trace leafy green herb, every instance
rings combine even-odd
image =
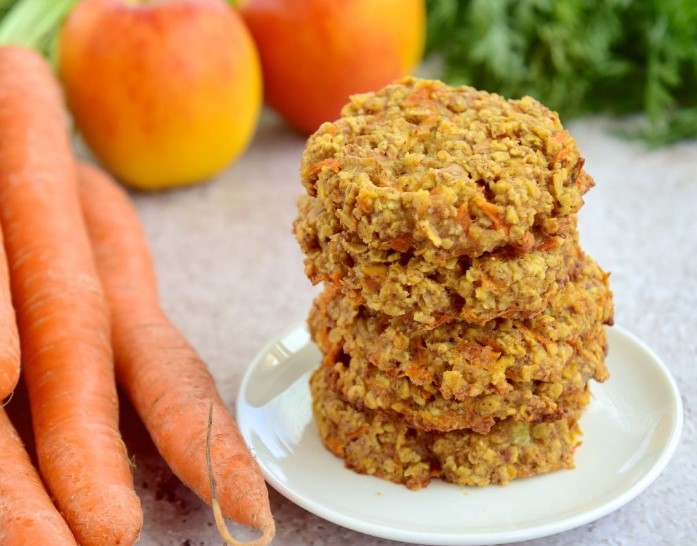
[[[621,115],[640,113],[645,115],[645,127],[628,134],[655,146],[697,137],[697,1],[691,0],[427,0],[428,18],[427,53],[440,54],[444,64],[443,79],[453,84],[466,84],[511,97],[531,95],[567,118],[594,113]]]

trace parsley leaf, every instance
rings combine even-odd
[[[564,0],[426,0],[428,13],[427,52],[440,55],[444,63],[443,80],[455,85],[465,84],[514,98],[529,94],[567,118],[596,113],[622,115],[639,113],[645,116],[645,128],[626,134],[654,146],[697,137],[697,2],[693,0]]]

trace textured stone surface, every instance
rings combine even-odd
[[[685,143],[655,151],[613,137],[609,121],[589,120],[568,125],[586,159],[586,168],[598,185],[588,193],[580,217],[581,246],[610,272],[616,304],[616,322],[646,342],[667,364],[678,383],[685,405],[685,425],[680,446],[668,467],[648,489],[623,508],[595,522],[558,535],[523,543],[529,546],[664,545],[693,543],[697,535],[697,436],[695,421],[697,384],[697,142]],[[304,140],[283,127],[273,116],[266,116],[248,153],[207,185],[160,194],[133,194],[153,247],[163,303],[170,316],[208,362],[225,399],[233,409],[240,377],[258,350],[290,323],[304,320],[316,290],[304,276],[300,251],[291,233],[296,197],[302,192],[298,171]],[[154,546],[219,545],[210,511],[168,473],[139,428],[126,407],[124,415],[128,443],[135,456],[137,484],[146,510],[146,523],[140,543]],[[278,528],[275,546],[384,546],[400,544],[352,532],[315,517],[271,490],[271,497]],[[252,537],[243,530],[237,530],[241,539]]]

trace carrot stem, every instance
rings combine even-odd
[[[52,0],[48,2],[44,0],[17,0],[10,8],[0,21],[0,44],[12,44],[37,49],[53,62],[56,38],[61,24],[66,15],[76,4],[78,0]]]

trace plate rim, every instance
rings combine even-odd
[[[576,528],[597,520],[617,510],[637,497],[650,486],[669,464],[681,440],[684,423],[684,409],[678,385],[669,368],[653,349],[627,329],[616,324],[608,328],[609,335],[620,337],[642,350],[666,382],[674,410],[670,414],[673,426],[658,458],[632,486],[589,510],[555,521],[531,526],[526,528],[501,531],[466,533],[407,531],[356,519],[330,507],[318,511],[316,502],[288,487],[255,455],[266,481],[280,494],[297,505],[320,518],[353,531],[380,538],[410,543],[449,546],[470,546],[512,543],[554,535]],[[235,415],[245,443],[254,454],[254,446],[239,418],[245,406],[250,406],[245,400],[245,394],[254,371],[263,358],[278,341],[300,330],[307,332],[307,325],[303,322],[296,322],[268,340],[247,366],[239,386],[235,406]],[[313,343],[310,338],[303,347]]]

